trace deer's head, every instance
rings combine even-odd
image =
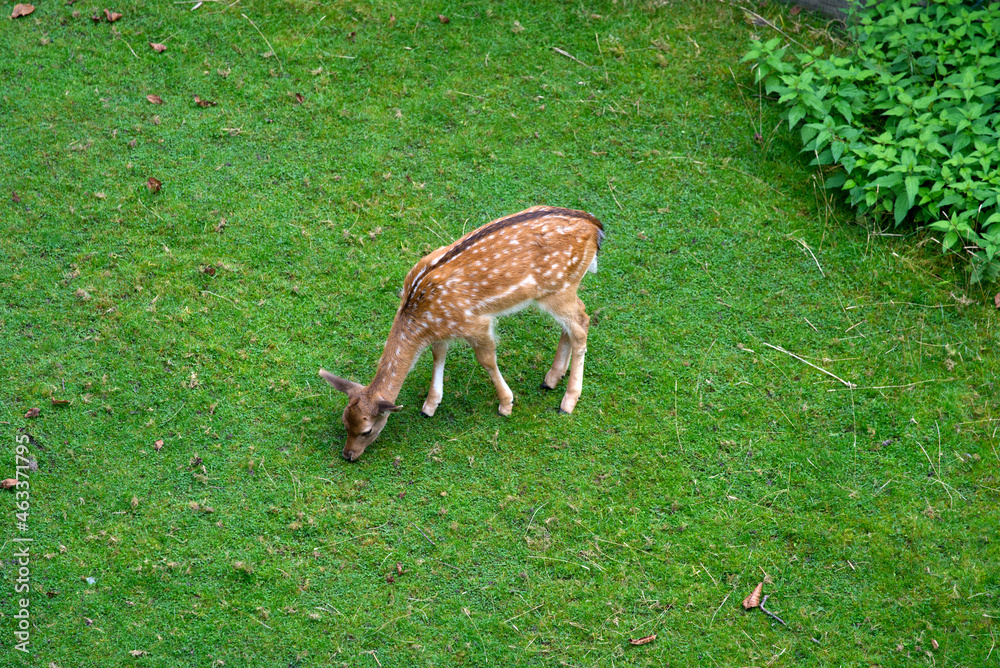
[[[346,394],[349,399],[343,413],[342,421],[347,431],[347,439],[342,453],[344,458],[350,461],[356,461],[364,451],[378,436],[384,427],[390,413],[403,409],[373,392],[368,387],[352,381],[341,378],[321,369],[318,374],[336,389]]]

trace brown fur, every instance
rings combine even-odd
[[[343,456],[354,461],[379,434],[389,414],[400,409],[393,404],[412,365],[427,346],[433,346],[434,376],[422,413],[432,416],[442,399],[441,385],[448,342],[459,337],[472,345],[478,361],[487,370],[499,394],[501,415],[510,415],[514,397],[496,366],[493,324],[496,317],[534,303],[554,317],[563,329],[553,364],[545,377],[544,386],[553,389],[569,368],[570,376],[560,409],[571,413],[580,395],[589,318],[576,290],[588,269],[596,271],[596,257],[604,235],[600,221],[586,212],[551,207],[536,207],[491,222],[422,258],[407,274],[400,304],[375,375],[368,387],[320,371],[320,375],[350,398],[342,419],[349,434]]]

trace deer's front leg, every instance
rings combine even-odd
[[[446,356],[449,345],[449,341],[437,341],[432,344],[433,364],[433,368],[431,386],[421,411],[423,415],[429,417],[433,416],[443,397],[443,376]]]
[[[502,415],[507,416],[511,415],[513,404],[513,394],[501,374],[497,365],[495,351],[496,345],[488,328],[484,336],[471,337],[467,339],[474,350],[477,360],[489,375],[496,389],[499,400],[498,412]]]

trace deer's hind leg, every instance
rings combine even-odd
[[[559,382],[566,373],[570,364],[571,346],[570,337],[567,331],[564,329],[561,334],[556,351],[554,360],[552,366],[545,376],[542,385],[542,389],[554,390]]]
[[[581,394],[586,346],[590,319],[585,310],[585,306],[574,290],[553,294],[538,301],[539,306],[551,315],[563,328],[563,332],[553,365],[546,377],[546,385],[553,386],[553,375],[555,381],[565,373],[567,361],[569,364],[569,377],[566,390],[560,405],[560,410],[565,413],[572,413]],[[563,342],[568,337],[568,345],[564,347]]]

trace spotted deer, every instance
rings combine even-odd
[[[581,394],[586,344],[590,319],[576,292],[585,273],[597,271],[597,256],[605,233],[599,220],[585,211],[539,206],[493,221],[426,255],[407,274],[398,308],[373,380],[366,386],[336,376],[320,368],[319,375],[349,398],[341,419],[348,433],[342,456],[354,462],[378,436],[391,413],[402,409],[394,403],[408,374],[426,346],[433,350],[432,382],[421,412],[426,416],[433,416],[443,397],[443,377],[446,354],[451,340],[463,339],[472,345],[476,358],[489,375],[498,393],[500,415],[511,415],[514,397],[497,366],[494,327],[495,319],[534,304],[552,316],[563,328],[553,362],[541,386],[552,390],[569,369],[567,387],[560,406],[561,412],[572,413]]]

